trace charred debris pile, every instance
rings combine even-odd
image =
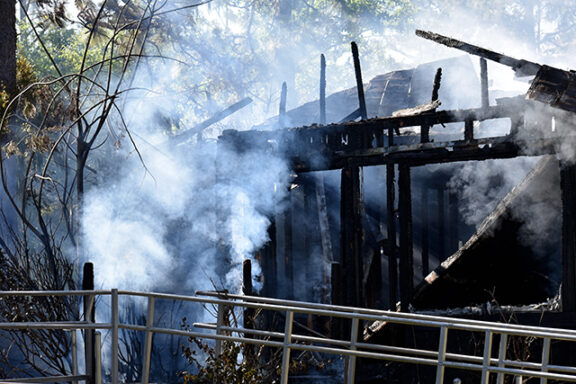
[[[480,79],[476,75],[469,56],[435,62],[378,76],[364,85],[357,45],[352,44],[357,87],[325,97],[325,60],[321,60],[320,99],[287,112],[284,86],[279,116],[250,131],[224,131],[218,143],[241,151],[256,148],[279,152],[290,160],[294,175],[286,209],[276,212],[269,230],[270,242],[256,255],[262,267],[262,296],[396,310],[574,328],[576,305],[576,168],[565,148],[576,148],[575,118],[576,108],[576,73],[514,58],[431,32],[416,31],[419,36],[480,57]],[[465,223],[459,212],[459,198],[447,185],[456,163],[523,157],[541,157],[532,171],[496,205],[495,209],[477,227]],[[487,59],[512,68],[518,77],[527,77],[531,87],[525,95],[499,98],[489,93]],[[525,217],[516,212],[533,210],[533,217],[545,212],[548,217],[545,240],[535,243],[521,240]],[[343,329],[333,323],[301,319],[301,324],[311,331],[336,337]],[[394,337],[384,324],[364,324],[364,340]],[[506,128],[494,135],[490,125],[497,124]]]

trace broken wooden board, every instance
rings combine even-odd
[[[392,113],[392,117],[402,117],[419,115],[423,113],[432,111],[439,107],[442,103],[438,100],[434,100],[425,104],[419,105],[415,107],[403,109],[396,111]]]
[[[551,281],[542,271],[553,265],[550,255],[536,257],[535,251],[526,245],[520,244],[517,238],[521,222],[513,213],[512,208],[521,206],[524,210],[529,210],[531,206],[539,206],[548,209],[561,210],[552,202],[559,201],[559,180],[558,163],[555,157],[544,157],[519,185],[513,188],[480,225],[474,235],[455,253],[443,262],[417,286],[412,303],[416,310],[427,309],[439,309],[480,304],[494,299],[502,305],[519,305],[545,301],[549,294]]]
[[[538,101],[550,105],[550,106],[571,112],[576,112],[576,73],[573,71],[566,71],[547,66],[542,66],[532,83],[526,95],[526,99]]]

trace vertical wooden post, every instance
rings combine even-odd
[[[278,119],[279,128],[284,128],[286,123],[285,119],[286,115],[287,93],[287,86],[286,82],[283,82],[282,86],[280,102],[279,109],[279,121]]]
[[[387,227],[388,247],[387,251],[388,257],[389,287],[389,303],[390,309],[395,310],[398,299],[398,273],[397,258],[396,233],[395,191],[395,164],[387,164],[386,167],[387,170],[386,175],[387,179],[386,183],[387,199]],[[389,138],[392,138],[390,131],[389,133]]]
[[[331,305],[344,305],[344,297],[343,299],[344,290],[342,284],[342,277],[341,264],[337,262],[333,262],[331,265]],[[331,317],[330,328],[331,338],[340,339],[343,335],[343,323],[341,318],[335,317]]]
[[[293,218],[294,196],[294,191],[290,191],[288,198],[288,206],[284,213],[284,266],[285,292],[285,296],[290,299],[294,299],[294,293],[293,282],[294,278],[293,267],[293,254],[292,250],[293,242]]]
[[[445,246],[446,240],[446,227],[445,223],[446,221],[445,210],[444,189],[440,187],[437,191],[438,217],[438,231],[437,246],[438,258],[441,263],[446,256],[446,250]]]
[[[457,197],[455,193],[448,192],[448,202],[449,226],[449,236],[448,253],[451,254],[458,249],[459,234],[458,229],[459,229],[458,220],[459,216],[458,209],[458,201]]]
[[[487,62],[485,58],[480,58],[480,66],[481,88],[481,104],[484,109],[489,108],[489,98],[488,83]]]
[[[413,244],[412,221],[411,190],[411,182],[410,169],[409,165],[403,164],[399,164],[399,207],[400,229],[400,285],[401,311],[408,311],[408,306],[412,298],[414,289],[413,284],[414,273],[413,268]]]
[[[565,312],[576,312],[576,212],[576,165],[564,163],[561,162],[560,166],[561,180],[562,206],[562,290],[561,294],[562,300],[562,310]]]
[[[362,197],[360,175],[360,168],[356,166],[347,166],[342,169],[341,176],[341,209],[340,213],[341,221],[341,257],[342,269],[348,272],[344,276],[345,301],[345,305],[354,306],[362,306],[363,302],[362,287],[363,276],[362,253],[363,238],[362,217]]]
[[[262,295],[268,297],[275,297],[276,295],[278,282],[277,275],[276,244],[276,228],[275,217],[271,217],[271,222],[267,230],[269,239],[270,239],[262,248],[259,252],[263,278]]]
[[[465,139],[466,141],[470,141],[474,140],[474,129],[473,131],[474,125],[474,121],[470,119],[466,120],[465,121]]]
[[[89,376],[88,383],[94,383],[96,375],[96,368],[94,348],[95,344],[94,330],[88,329],[84,331],[85,357],[86,374]],[[83,267],[82,290],[94,290],[94,265],[90,262],[86,262]],[[87,295],[83,297],[83,307],[85,320],[89,322],[95,322],[95,298],[91,295]]]
[[[253,293],[252,276],[251,259],[246,259],[243,263],[243,273],[242,294],[246,296],[251,296]],[[243,327],[246,329],[254,329],[254,310],[251,308],[244,308],[243,313]],[[253,345],[246,343],[244,345],[243,354],[249,359],[253,358],[255,353],[255,349]],[[251,337],[249,334],[245,334],[246,339]],[[264,278],[266,283],[267,278],[265,274]]]
[[[358,97],[359,101],[359,110],[362,121],[363,120],[367,119],[367,109],[365,99],[363,84],[360,62],[359,55],[358,47],[356,43],[352,42],[351,44],[354,64],[356,81]]]
[[[428,188],[423,184],[421,192],[421,200],[420,198],[421,206],[422,222],[421,237],[422,235],[421,244],[421,251],[422,273],[424,279],[427,276],[430,270],[429,265],[429,250],[430,246],[429,239],[429,199]]]
[[[325,126],[326,122],[326,97],[325,99],[326,93],[326,63],[324,54],[321,54],[321,59],[320,82],[320,124]]]

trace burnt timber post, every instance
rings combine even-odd
[[[85,360],[86,372],[89,378],[86,382],[90,384],[95,383],[96,373],[96,359],[94,347],[95,347],[95,334],[93,329],[85,329],[84,334]],[[82,290],[94,290],[94,265],[90,262],[86,262],[83,267]],[[83,296],[83,309],[86,322],[95,322],[95,297],[90,295]]]
[[[400,287],[401,311],[408,311],[408,307],[412,297],[414,289],[413,284],[414,273],[413,264],[413,245],[411,187],[410,166],[405,164],[399,164],[399,210],[400,232]]]
[[[363,250],[362,203],[362,191],[359,166],[349,163],[341,169],[341,207],[340,211],[341,257],[341,269],[347,272],[342,274],[342,287],[345,291],[344,298],[344,305],[351,306],[363,306],[363,292],[362,288],[363,276]],[[358,48],[357,43],[351,42],[359,105],[359,111],[361,119],[367,119],[367,114]]]
[[[561,293],[562,301],[562,310],[565,312],[576,312],[576,165],[563,163],[561,160],[560,164],[562,205],[562,289]]]
[[[242,294],[246,296],[253,296],[252,274],[251,259],[247,259],[243,261],[243,273]],[[245,308],[243,311],[243,327],[246,329],[254,329],[254,310],[250,308]],[[244,348],[244,354],[248,355],[247,357],[252,358],[255,350],[253,346],[247,343]],[[265,278],[267,277],[265,274]],[[249,335],[246,337],[250,337]]]
[[[362,196],[360,176],[360,168],[356,166],[346,166],[341,173],[341,209],[340,213],[341,239],[341,265],[342,271],[346,271],[342,275],[344,294],[344,305],[351,306],[363,306],[363,300],[362,288],[363,274],[362,251],[363,239],[362,216]]]
[[[420,207],[421,211],[422,218],[421,239],[421,252],[422,274],[423,279],[427,276],[430,271],[429,264],[429,251],[430,247],[429,238],[429,191],[427,187],[423,184],[421,191]]]
[[[444,190],[441,186],[437,190],[437,211],[438,215],[437,252],[438,260],[443,261],[446,256],[446,246],[445,248],[446,240],[446,221],[445,210],[446,212],[445,203],[445,197]]]
[[[487,60],[481,56],[480,61],[480,66],[481,88],[481,104],[483,109],[487,109],[489,106],[489,96],[488,83]]]
[[[395,200],[395,164],[386,164],[387,169],[386,174],[387,179],[386,183],[387,199],[387,229],[388,245],[387,250],[389,265],[388,263],[389,281],[389,306],[391,310],[395,310],[398,299],[398,274],[397,257],[396,234],[396,223]],[[389,133],[389,141],[392,137],[390,131]]]

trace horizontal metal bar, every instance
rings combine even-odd
[[[69,323],[65,322],[12,322],[10,323],[0,323],[0,330],[4,329],[8,330],[12,329],[17,330],[40,329],[69,330],[96,329],[111,329],[111,324],[107,323],[94,323],[72,322]]]
[[[81,381],[89,379],[89,376],[85,375],[71,375],[69,376],[50,376],[42,377],[24,378],[20,378],[6,379],[4,378],[0,379],[1,383],[7,382],[8,383],[45,383],[62,382]]]
[[[0,291],[0,297],[17,296],[30,296],[34,297],[51,296],[74,296],[97,295],[111,295],[111,290],[68,290],[66,291],[62,290],[52,291],[46,290],[48,291]]]
[[[373,344],[363,343],[354,344],[359,348],[366,350],[382,351],[399,353],[407,355],[412,354],[419,356],[437,358],[438,352],[434,351]],[[350,341],[293,334],[293,339],[297,341],[325,344],[346,347],[350,347]],[[224,331],[248,334],[271,338],[281,338],[285,335],[281,332],[277,332],[231,327],[221,327],[220,329]],[[459,361],[473,363],[477,363],[481,366],[483,362],[483,358],[479,356],[474,356],[451,353],[446,353],[445,358],[448,361]],[[505,366],[530,369],[539,369],[543,366],[539,363],[526,362],[511,360],[503,360]],[[576,373],[576,367],[559,366],[549,365],[548,370],[569,373]],[[216,330],[217,328],[215,324],[205,323],[194,323],[193,326],[198,328]],[[500,362],[498,358],[491,358],[490,363],[496,365]]]
[[[548,331],[553,338],[557,335],[565,336],[567,340],[576,340],[576,330],[572,330],[556,328],[548,328],[514,324],[495,325],[495,323],[484,321],[442,317],[412,313],[375,310],[362,308],[313,303],[239,295],[221,294],[217,292],[212,293],[199,290],[198,295],[218,297],[228,297],[235,300],[243,300],[243,304],[234,303],[238,306],[248,306],[253,307],[254,303],[271,304],[272,307],[259,306],[256,308],[279,308],[276,310],[284,310],[288,307],[295,312],[310,313],[310,309],[318,309],[318,314],[337,317],[356,318],[367,320],[374,319],[388,322],[435,327],[447,326],[453,329],[469,329],[464,327],[470,327],[469,331],[484,331],[488,329],[498,333],[505,333],[510,335],[548,337]],[[516,332],[531,332],[526,334],[514,333]],[[286,302],[287,306],[281,304]],[[382,317],[378,319],[374,316]]]
[[[572,330],[492,323],[475,320],[448,318],[435,316],[346,307],[249,296],[223,294],[216,292],[198,292],[198,294],[212,297],[194,297],[168,294],[125,291],[119,291],[120,295],[184,301],[284,312],[301,313],[351,319],[374,320],[422,327],[454,329],[472,332],[490,332],[508,335],[529,336],[559,340],[576,341],[576,331]],[[297,350],[314,351],[345,356],[359,357],[414,364],[438,365],[438,351],[433,351],[363,343],[355,343],[353,349],[350,341],[302,335],[292,335],[293,342],[273,341],[267,338],[284,338],[284,333],[231,327],[220,328],[226,331],[265,337],[267,339],[249,338],[227,334],[215,334],[175,329],[128,324],[118,324],[119,328],[138,331],[145,331],[206,339],[230,341]],[[548,372],[543,372],[542,364],[538,363],[505,360],[500,362],[497,358],[490,358],[484,368],[491,372],[576,382],[576,367],[551,365],[547,366]],[[73,321],[71,322],[10,322],[0,323],[0,329],[14,330],[23,329],[112,329],[111,323],[92,323]],[[446,367],[482,371],[484,362],[482,357],[447,353],[442,364]],[[13,296],[42,296],[57,292],[57,296],[76,295],[109,295],[110,291],[31,291],[9,292],[0,292],[1,296],[17,293]],[[26,378],[27,382],[65,381],[84,380],[83,376],[66,376],[63,381],[50,378]],[[216,325],[203,323],[195,323],[194,327],[214,330]],[[3,381],[16,382],[25,382],[20,379],[9,379]]]

